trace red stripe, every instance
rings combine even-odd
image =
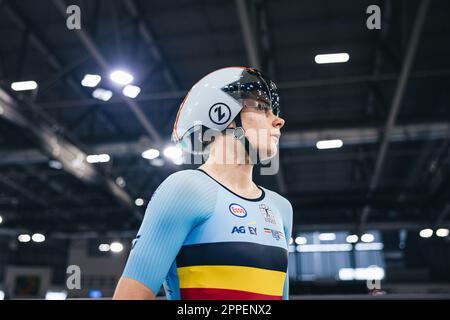
[[[180,291],[181,299],[186,300],[282,300],[282,296],[277,296],[261,294],[244,291],[237,290],[223,289],[201,288],[181,288]]]

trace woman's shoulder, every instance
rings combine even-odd
[[[260,188],[264,189],[265,193],[270,199],[270,200],[283,207],[292,208],[290,201],[286,198],[278,193],[272,190],[262,187]]]
[[[293,210],[292,206],[289,200],[275,191],[265,188],[261,187],[265,190],[266,195],[278,208],[283,217],[284,222],[292,222]]]
[[[164,189],[165,191],[176,195],[181,193],[186,194],[192,198],[190,199],[209,197],[213,196],[216,189],[214,184],[203,174],[200,171],[192,169],[188,169],[175,172],[169,175],[160,185],[157,189]]]
[[[205,179],[205,176],[199,170],[193,169],[187,169],[185,170],[181,170],[173,173],[168,176],[162,183],[173,183],[179,185],[177,186],[192,187],[204,185],[203,184],[210,179]]]
[[[171,174],[160,184],[151,197],[150,202],[161,204],[172,207],[176,211],[182,208],[184,213],[188,209],[197,214],[202,214],[207,217],[212,211],[215,205],[217,198],[217,188],[213,185],[201,174],[195,170],[181,170]]]

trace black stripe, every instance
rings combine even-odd
[[[246,242],[217,242],[213,243],[197,244],[183,246],[178,254],[176,259],[177,267],[204,265],[228,265],[253,267],[272,270],[285,272],[287,271],[288,253],[286,249],[278,247]]]

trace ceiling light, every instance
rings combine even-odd
[[[334,241],[336,238],[336,234],[334,233],[320,233],[318,237],[320,241]]]
[[[92,74],[86,74],[82,80],[81,83],[82,86],[87,87],[93,87],[97,86],[100,82],[101,81],[101,77],[100,75]]]
[[[32,239],[33,241],[38,243],[43,242],[45,241],[45,237],[44,235],[39,233],[36,233],[32,235]]]
[[[384,244],[382,243],[357,243],[355,246],[355,250],[358,251],[378,251],[383,249],[384,248]]]
[[[31,236],[27,234],[20,234],[18,237],[18,241],[23,243],[30,242],[31,240]]]
[[[119,187],[123,188],[127,185],[126,184],[125,180],[121,177],[117,177],[115,181],[116,183]]]
[[[92,96],[95,98],[106,102],[106,101],[110,100],[113,95],[112,91],[100,88],[98,88],[93,91]]]
[[[56,160],[50,160],[48,164],[50,168],[56,169],[59,170],[63,168],[63,166],[61,162]]]
[[[361,235],[361,241],[364,242],[369,243],[374,241],[375,239],[375,238],[372,234],[368,233]]]
[[[320,54],[315,56],[315,62],[318,64],[339,63],[347,62],[349,59],[349,54],[347,53],[335,53],[333,54]]]
[[[143,206],[144,204],[144,200],[141,198],[137,198],[135,201],[135,205],[138,206]]]
[[[352,249],[352,245],[350,244],[307,244],[305,245],[297,246],[296,249],[299,252],[344,252],[351,251]]]
[[[124,71],[120,70],[114,70],[110,75],[110,79],[115,82],[122,85],[126,85],[132,82],[134,78],[132,75]]]
[[[175,164],[179,165],[183,163],[182,152],[182,151],[179,147],[175,146],[170,146],[166,148],[165,148],[163,152],[164,156],[172,160],[174,164]]]
[[[143,158],[151,160],[156,158],[159,157],[160,153],[159,150],[155,149],[152,148],[145,151],[141,154]]]
[[[123,251],[123,245],[119,242],[113,242],[112,244],[111,242],[110,249],[111,251],[117,253]]]
[[[98,248],[100,252],[106,252],[110,251],[110,245],[108,244],[100,244]]]
[[[299,237],[301,236],[295,238],[295,243],[298,245],[303,245],[307,243],[307,241],[306,237]]]
[[[65,291],[47,291],[45,296],[45,300],[65,300],[67,297],[67,292]]]
[[[426,229],[421,230],[419,234],[421,236],[419,237],[426,238],[430,238],[433,234],[433,230],[428,228]]]
[[[447,237],[449,234],[449,229],[445,228],[441,228],[436,231],[436,235],[439,237]]]
[[[109,162],[110,160],[110,156],[107,154],[101,154],[97,155],[89,155],[86,157],[86,161],[89,163],[100,163]]]
[[[130,98],[136,98],[139,94],[141,90],[138,86],[132,85],[128,85],[123,88],[122,93],[126,96]]]
[[[33,81],[21,81],[19,82],[15,82],[11,83],[11,89],[15,91],[22,91],[33,90],[37,88],[38,86],[37,82]]]
[[[343,145],[343,141],[339,139],[336,139],[332,140],[322,140],[317,142],[316,145],[317,149],[326,149],[341,148]]]

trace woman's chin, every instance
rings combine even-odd
[[[260,152],[260,155],[261,161],[265,161],[269,160],[273,158],[277,155],[278,151],[278,147],[277,146],[273,147],[269,150],[266,150],[265,154]]]

